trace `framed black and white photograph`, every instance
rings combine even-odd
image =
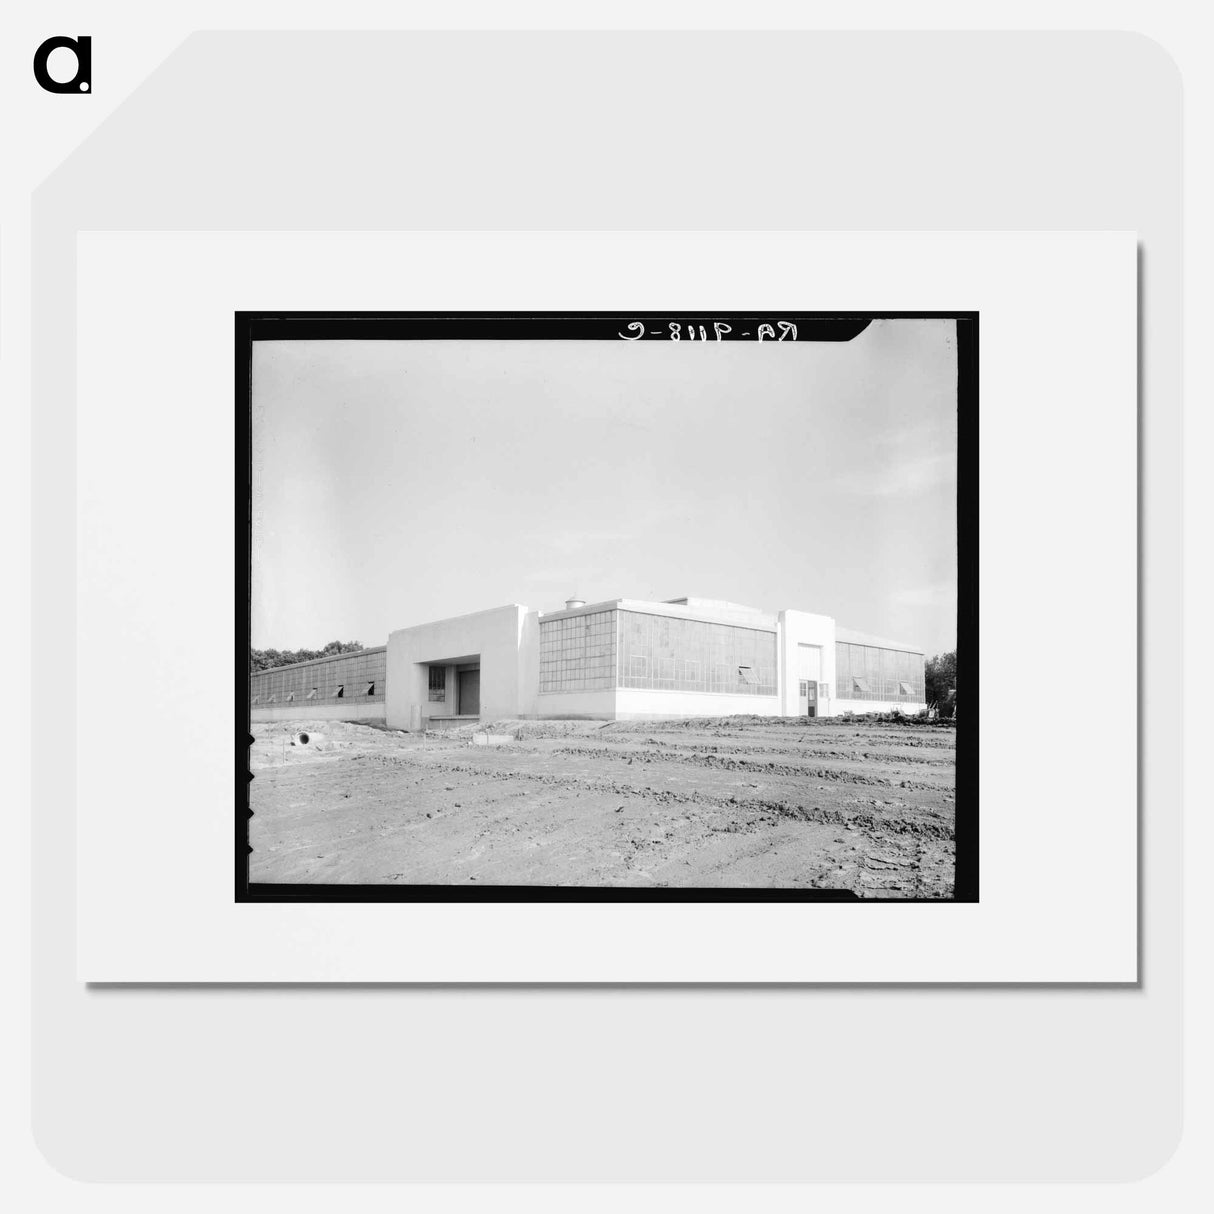
[[[968,981],[1123,976],[1136,970],[1133,719],[1038,696],[1063,644],[1111,654],[1134,635],[1133,480],[1134,240],[1130,233],[339,233],[82,235],[81,364],[90,393],[82,430],[81,720],[135,714],[138,687],[113,678],[114,646],[155,653],[155,743],[141,748],[138,797],[107,730],[81,731],[81,760],[93,797],[80,808],[80,972],[310,981]],[[129,476],[125,433],[162,427],[169,405],[190,420],[190,443]],[[109,590],[111,571],[141,562],[151,579],[172,576],[172,613]],[[1100,452],[1073,498],[1074,453],[1100,433]],[[1077,618],[1049,607],[1099,593],[1101,608]],[[1058,318],[1041,313],[1042,283],[1070,303]],[[126,323],[147,298],[178,301]]]
[[[237,889],[240,899],[452,899],[975,900],[978,896],[977,498],[978,314],[742,312],[658,314],[636,313],[239,313],[236,318],[237,430],[248,427],[246,579],[237,603],[240,721]]]

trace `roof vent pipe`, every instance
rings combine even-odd
[[[577,598],[571,598],[565,601],[565,610],[571,610],[583,607],[586,605],[585,600]]]

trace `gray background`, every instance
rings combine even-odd
[[[841,35],[781,34],[378,35],[209,34],[192,37],[34,194],[34,644],[40,658],[34,693],[34,1130],[41,1150],[64,1173],[88,1179],[556,1179],[560,1180],[1127,1179],[1151,1173],[1180,1139],[1179,541],[1180,463],[1180,79],[1159,46],[1135,35]],[[73,552],[74,235],[81,228],[762,228],[1137,229],[1142,242],[1143,703],[1142,983],[1135,989],[816,988],[771,990],[84,989],[73,981],[73,768],[64,758],[63,698],[74,685]],[[1065,306],[1042,284],[1042,323],[1065,323]]]

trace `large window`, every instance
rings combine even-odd
[[[619,611],[619,687],[773,697],[777,694],[777,640],[773,631],[637,612]]]
[[[610,689],[615,686],[616,638],[616,611],[610,610],[540,621],[540,678],[539,689],[541,693]]]
[[[924,658],[921,653],[857,644],[838,642],[836,646],[836,693],[838,698],[846,700],[897,701],[923,702],[925,698],[924,679]]]
[[[428,671],[428,701],[433,702],[445,702],[446,668],[441,666],[429,666]]]
[[[386,649],[380,647],[253,673],[250,677],[250,702],[259,705],[289,703],[308,700],[321,702],[334,700],[371,701],[383,699],[386,668]]]

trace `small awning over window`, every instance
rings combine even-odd
[[[753,668],[748,666],[739,666],[738,669],[739,676],[742,682],[749,685],[758,685],[758,678]]]
[[[373,696],[375,693],[375,681],[367,683],[362,694],[366,696]]]
[[[865,693],[870,692],[869,680],[865,678],[857,678],[853,678],[854,690],[858,692]]]
[[[311,688],[306,697],[309,700],[316,699],[318,696],[318,688],[315,687]]]
[[[333,698],[344,698],[344,685],[338,685],[333,693]]]
[[[906,695],[912,695],[914,692],[912,685],[907,682],[903,681],[899,683],[900,693]]]

